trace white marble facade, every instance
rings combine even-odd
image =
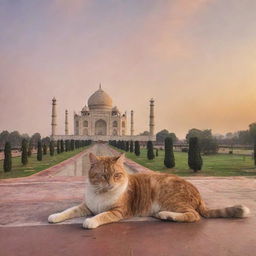
[[[112,100],[110,96],[100,88],[93,94],[92,94],[88,100],[88,107],[86,104],[82,109],[80,114],[74,114],[74,135],[93,136],[125,136],[127,132],[127,117],[126,113],[121,113],[116,106],[114,108],[112,105]]]
[[[64,140],[68,139],[81,140],[105,141],[112,140],[133,140],[146,141],[150,140],[155,141],[156,137],[154,134],[154,99],[150,99],[149,131],[149,135],[144,136],[138,135],[134,135],[134,117],[133,119],[134,112],[131,110],[130,131],[129,136],[127,133],[127,113],[121,113],[116,106],[113,106],[111,97],[105,92],[104,92],[100,85],[99,89],[90,96],[86,105],[82,109],[79,114],[74,113],[74,134],[69,135],[68,110],[65,111],[65,135],[56,135],[57,120],[56,99],[52,98],[52,131],[51,138],[55,140],[63,139]]]

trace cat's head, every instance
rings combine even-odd
[[[120,156],[114,157],[102,157],[96,156],[92,153],[90,153],[89,156],[90,161],[91,165],[89,172],[89,180],[90,184],[94,187],[97,192],[102,193],[110,191],[113,191],[119,187],[127,183],[128,177],[127,173],[124,168],[123,164],[125,156],[122,153]]]

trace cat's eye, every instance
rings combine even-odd
[[[105,174],[97,173],[97,178],[98,178],[101,179],[99,178],[106,179],[106,175]]]
[[[114,176],[114,178],[120,178],[122,174],[120,173],[115,173]]]

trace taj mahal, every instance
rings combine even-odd
[[[127,132],[128,120],[127,113],[121,113],[117,107],[113,105],[112,98],[102,89],[100,85],[98,90],[93,93],[89,98],[87,104],[82,109],[79,114],[75,112],[73,117],[74,131],[73,135],[69,134],[68,110],[65,111],[65,132],[62,136],[61,134],[56,134],[57,122],[57,110],[56,108],[57,102],[55,98],[52,99],[52,116],[51,129],[52,131],[51,136],[53,140],[66,139],[99,141],[118,140],[131,140],[146,141],[150,140],[155,141],[154,128],[154,100],[150,99],[149,114],[149,135],[134,135],[134,111],[131,109],[130,118],[130,133]]]

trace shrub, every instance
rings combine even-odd
[[[121,149],[121,141],[119,139],[117,142],[117,146],[115,146],[119,149]]]
[[[46,155],[47,153],[47,145],[45,144],[43,144],[43,154]]]
[[[8,172],[11,171],[12,167],[12,159],[11,150],[11,146],[9,142],[7,142],[5,143],[4,154],[4,162],[3,166],[4,168],[4,172]]]
[[[201,138],[199,141],[200,148],[202,152],[206,155],[212,154],[216,154],[218,151],[219,147],[216,139],[212,138]]]
[[[134,151],[136,156],[139,156],[140,154],[140,146],[139,141],[135,141],[135,150]]]
[[[65,151],[68,152],[69,150],[69,141],[67,140],[65,140]]]
[[[37,159],[38,161],[42,161],[42,144],[41,140],[38,141],[37,150]]]
[[[192,137],[190,138],[189,139],[189,143],[188,160],[188,164],[190,168],[191,169],[195,171],[193,172],[197,172],[199,170],[201,170],[203,162],[201,157],[200,150],[199,142],[197,137]]]
[[[22,150],[21,161],[23,165],[26,165],[28,162],[28,148],[26,139],[23,139],[22,142]]]
[[[50,142],[50,156],[54,156],[54,142],[52,139]]]
[[[32,142],[32,140],[29,141],[28,149],[28,153],[27,154],[29,158],[32,154],[33,147]]]
[[[153,160],[155,156],[154,157],[154,152],[153,145],[152,141],[148,141],[147,144],[147,157],[149,160]]]
[[[60,140],[58,140],[57,143],[57,154],[60,154],[61,153],[60,144]]]
[[[164,165],[168,168],[173,168],[175,166],[175,162],[173,150],[173,142],[171,137],[167,137],[166,139],[165,137],[165,152]]]
[[[60,151],[61,153],[64,152],[64,141],[62,139],[60,142]],[[77,146],[76,148],[78,148]]]
[[[127,153],[129,150],[129,141],[126,141],[125,150]]]
[[[72,138],[71,143],[71,150],[73,151],[75,148],[75,142]]]
[[[132,139],[130,142],[130,149],[129,149],[131,153],[134,152],[134,145]]]
[[[121,149],[124,150],[126,149],[126,145],[125,141],[121,141]]]

